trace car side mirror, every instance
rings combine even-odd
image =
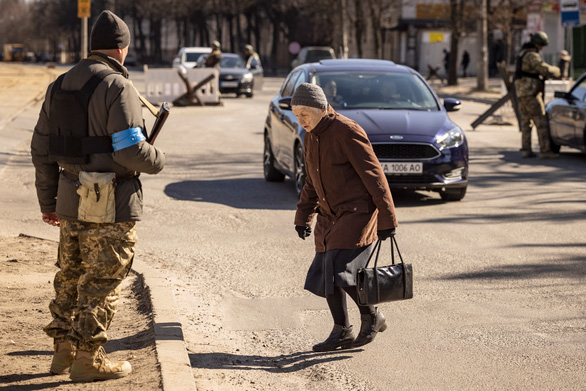
[[[564,99],[568,101],[572,101],[576,100],[576,97],[571,94],[571,93],[563,91],[554,91],[554,97]]]
[[[458,99],[454,98],[448,98],[444,99],[444,106],[447,112],[451,112],[460,110],[461,106],[461,102]]]
[[[281,109],[288,110],[292,110],[291,101],[292,97],[287,97],[280,99],[278,102],[278,104]]]

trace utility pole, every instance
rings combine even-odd
[[[91,0],[78,0],[78,16],[81,20],[82,27],[81,36],[81,51],[80,55],[81,59],[85,59],[87,57],[88,49],[88,19],[91,15]]]
[[[478,39],[479,57],[478,55],[479,60],[477,64],[477,90],[486,90],[488,85],[488,59],[487,36],[487,0],[481,0],[480,13],[480,17],[478,23],[478,33],[477,35]]]
[[[347,11],[347,4],[346,0],[341,0],[341,15],[342,43],[342,50],[341,57],[347,60],[348,56],[348,38],[347,17],[346,19]]]

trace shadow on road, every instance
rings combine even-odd
[[[443,277],[444,280],[468,280],[472,279],[477,280],[487,279],[514,280],[541,279],[546,279],[550,280],[560,278],[573,279],[583,281],[586,276],[586,256],[577,256],[563,260],[552,258],[550,262],[522,264],[510,264],[491,267],[476,271],[451,275]]]
[[[297,202],[293,183],[270,183],[261,178],[236,178],[238,179],[201,180],[176,182],[168,185],[164,191],[167,196],[178,200],[216,203],[242,209],[295,210]]]
[[[339,361],[351,358],[347,353],[361,351],[362,349],[355,350],[340,350],[333,352],[318,353],[310,351],[277,356],[242,355],[223,353],[190,353],[189,356],[192,367],[196,368],[219,369],[248,370],[264,370],[271,373],[290,373],[305,369],[314,365],[328,362]]]

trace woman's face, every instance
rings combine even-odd
[[[299,124],[308,132],[312,131],[317,125],[321,120],[326,113],[325,109],[316,108],[304,106],[293,106],[292,109],[293,112],[299,120]]]

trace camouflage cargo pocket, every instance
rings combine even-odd
[[[78,219],[81,221],[95,223],[115,223],[115,173],[83,172],[79,172],[79,186],[76,192],[80,195],[78,211]]]

